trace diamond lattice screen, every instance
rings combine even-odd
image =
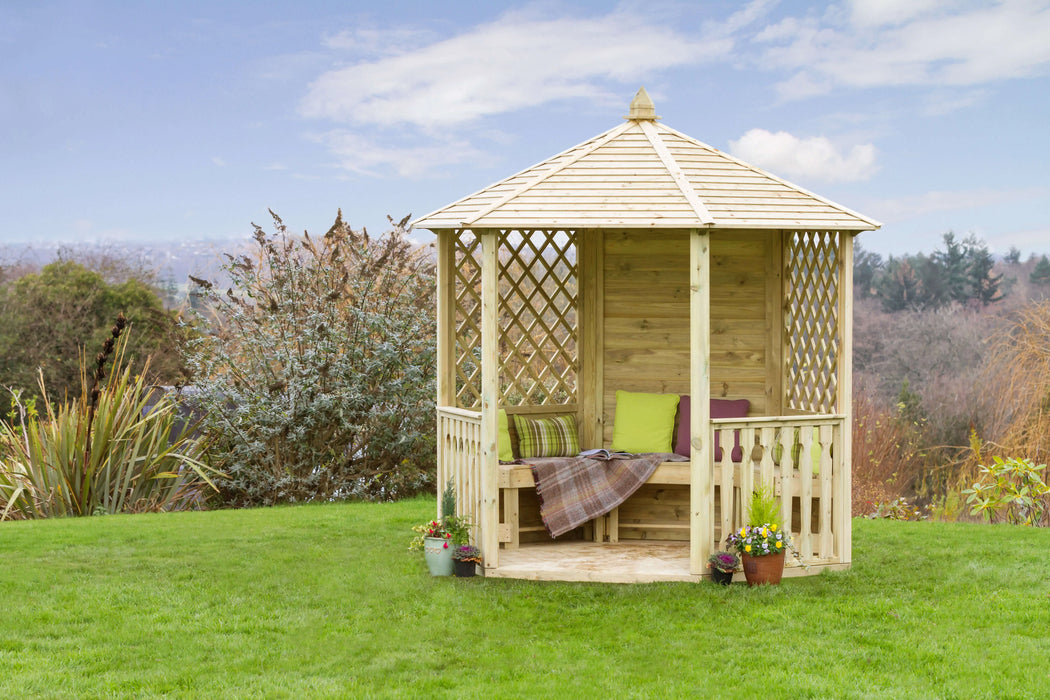
[[[839,299],[839,234],[831,232],[795,232],[789,239],[785,262],[787,290],[785,321],[786,369],[786,401],[789,408],[814,413],[833,413],[836,405],[838,361],[840,342],[838,331]]]
[[[575,232],[555,230],[503,231],[499,233],[499,317],[498,350],[500,362],[500,401],[508,406],[576,403],[578,357],[577,330],[578,280]],[[470,231],[458,232],[456,247],[456,312],[457,404],[468,408],[480,406],[480,328],[481,248],[477,237]]]

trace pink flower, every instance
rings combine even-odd
[[[443,545],[443,546],[446,550],[449,546],[448,542],[446,540]]]

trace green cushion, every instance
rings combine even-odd
[[[512,444],[509,429],[509,423],[507,414],[504,409],[498,409],[498,443],[499,461],[513,461],[514,459]]]
[[[813,427],[813,439],[811,445],[812,474],[819,477],[821,456],[821,446],[819,442],[819,427]],[[791,453],[793,463],[796,469],[800,468],[799,461],[802,446],[799,437],[798,431],[796,429],[794,441]],[[781,445],[777,444],[773,451],[774,462],[779,465],[783,451]]]
[[[672,441],[679,398],[678,394],[662,394],[640,393],[617,390],[613,437],[611,450],[633,453],[669,453],[673,451]]]
[[[520,458],[541,457],[559,457],[574,456],[579,453],[579,440],[575,416],[567,415],[544,418],[531,418],[516,414],[513,417],[519,441]]]

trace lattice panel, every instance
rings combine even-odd
[[[577,333],[578,278],[575,231],[528,231],[501,231],[499,235],[499,325],[498,346],[501,402],[508,405],[535,405],[572,403],[576,402],[578,355]],[[481,405],[481,298],[481,248],[479,239],[470,230],[456,233],[456,404],[467,409]]]
[[[578,273],[576,255],[576,233],[571,231],[534,230],[502,232],[500,242],[500,314],[501,400],[509,405],[535,405],[572,403],[576,401]]]
[[[839,234],[832,232],[796,232],[790,237],[785,257],[786,300],[785,321],[786,401],[789,408],[816,413],[833,413],[836,407],[838,364],[840,341],[838,330],[839,302]]]
[[[481,334],[480,330],[481,308],[481,240],[470,231],[457,231],[455,241],[455,309],[456,402],[459,407],[472,408],[481,406]]]

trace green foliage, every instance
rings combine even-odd
[[[107,381],[99,386],[95,401],[87,384],[86,369],[81,369],[82,383],[78,399],[57,406],[50,401],[42,385],[43,416],[38,415],[32,400],[23,402],[20,392],[13,390],[11,422],[0,422],[0,519],[17,519],[91,515],[106,513],[180,510],[202,506],[205,486],[216,472],[204,462],[204,445],[191,437],[187,428],[175,431],[176,412],[173,403],[163,399],[152,406],[144,375],[132,375],[132,368],[123,362],[127,336],[116,343],[114,369]]]
[[[753,526],[774,525],[778,528],[783,528],[780,499],[776,497],[768,486],[761,486],[752,493],[748,511],[748,524]]]
[[[122,311],[135,328],[134,339],[127,349],[128,358],[136,372],[144,372],[147,356],[154,356],[149,365],[152,379],[161,383],[174,383],[182,374],[178,355],[175,316],[165,310],[155,291],[143,281],[132,277],[118,283],[108,281],[99,273],[71,260],[60,260],[45,266],[39,273],[29,273],[0,286],[0,385],[20,389],[27,397],[34,396],[40,387],[38,376],[41,372],[51,401],[77,396],[80,389],[80,355],[86,349],[100,346],[108,334],[110,321]]]
[[[187,358],[205,415],[204,426],[215,439],[218,462],[230,477],[219,481],[224,501],[236,506],[353,498],[392,499],[418,492],[432,485],[435,456],[433,408],[435,360],[434,329],[434,275],[432,262],[406,239],[405,219],[380,239],[349,229],[340,216],[321,239],[290,235],[282,221],[274,214],[275,235],[268,235],[255,225],[255,253],[232,259],[224,266],[233,286],[224,292],[205,280],[198,280],[198,300],[209,305],[209,315],[197,314],[201,337],[188,343]]]
[[[981,466],[978,481],[961,493],[967,494],[967,503],[972,506],[971,515],[979,515],[991,522],[1003,522],[1020,525],[1034,526],[1043,524],[1050,489],[1040,474],[1046,467],[1045,463],[1037,466],[1031,460],[1011,458],[1006,460],[994,455],[992,465]]]

